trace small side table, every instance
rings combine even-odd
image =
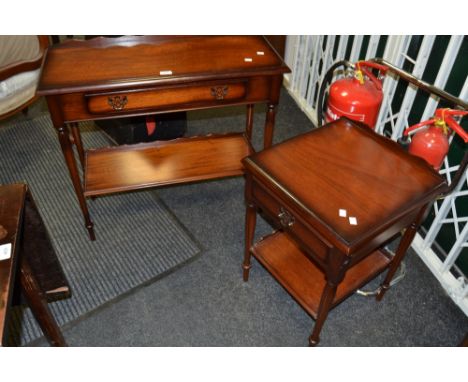
[[[246,174],[245,198],[247,203],[245,253],[243,268],[244,281],[248,280],[252,254],[316,321],[308,343],[313,346],[319,343],[319,335],[329,310],[386,269],[388,272],[381,286],[377,299],[381,299],[414,237],[417,229],[424,217],[427,207],[447,186],[446,182],[422,160],[407,153],[394,142],[346,119],[342,119],[245,158],[243,162]],[[258,209],[279,229],[252,246]],[[389,253],[382,247],[402,230],[405,230],[395,255]]]
[[[0,261],[0,346],[7,345],[7,328],[9,312],[12,303],[22,302],[17,292],[21,292],[49,343],[54,346],[66,346],[63,336],[55,320],[48,307],[47,302],[70,297],[70,288],[51,244],[49,237],[30,192],[25,184],[0,185],[0,243],[3,255]],[[16,276],[19,280],[19,289],[15,282]]]

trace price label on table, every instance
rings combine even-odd
[[[0,261],[9,259],[11,256],[12,243],[7,243],[7,244],[1,245],[0,248]]]

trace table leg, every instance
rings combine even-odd
[[[76,146],[83,172],[85,171],[85,153],[82,142],[81,137],[80,131],[78,125],[78,123],[71,123],[70,125],[75,146]]]
[[[246,129],[246,135],[249,140],[250,142],[252,138],[253,123],[254,107],[254,105],[252,104],[248,104],[247,106],[247,110]]]
[[[309,338],[309,346],[316,346],[320,340],[319,336],[326,318],[331,307],[336,294],[337,286],[332,283],[328,282],[327,283],[322,294],[316,322],[314,326],[313,331]]]
[[[267,109],[265,126],[264,131],[264,149],[271,147],[273,139],[273,136],[275,120],[277,105],[271,103],[267,105]]]
[[[376,297],[377,301],[381,301],[385,293],[390,287],[390,283],[393,277],[405,255],[416,234],[417,230],[424,218],[428,205],[425,205],[420,211],[417,216],[415,220],[406,230],[402,238],[401,239],[395,255],[391,263],[388,271],[385,278],[380,287],[378,293]]]
[[[468,332],[465,336],[464,340],[461,342],[459,346],[464,347],[468,347]]]
[[[332,306],[336,293],[337,287],[343,280],[350,260],[347,256],[335,249],[332,249],[328,255],[326,279],[327,282],[322,293],[316,321],[312,333],[309,338],[309,346],[316,346],[320,340],[319,336],[330,309]]]
[[[243,279],[245,282],[248,281],[250,268],[251,268],[251,256],[250,249],[252,245],[255,231],[256,223],[256,207],[252,204],[248,204],[246,209],[245,230],[245,249],[243,265],[242,264],[243,272]]]
[[[27,260],[23,258],[21,261],[20,272],[20,279],[21,289],[32,312],[47,339],[52,346],[67,346],[64,338],[53,316],[48,307],[46,299],[37,282],[34,276]]]
[[[95,236],[93,227],[93,223],[91,222],[85,198],[83,192],[81,182],[78,171],[77,166],[72,148],[71,142],[70,141],[68,129],[66,125],[63,125],[57,128],[60,142],[63,154],[66,162],[77,197],[82,211],[85,222],[86,227],[88,231],[90,239],[93,241],[95,240]]]

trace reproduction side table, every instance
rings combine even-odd
[[[252,254],[316,321],[308,343],[315,346],[319,341],[319,335],[329,310],[387,268],[388,272],[381,286],[377,299],[381,299],[413,238],[429,204],[447,188],[446,182],[428,165],[421,159],[410,155],[394,142],[348,120],[342,119],[243,159],[246,176],[245,198],[247,202],[245,256],[243,264],[243,278],[248,281]],[[277,231],[252,245],[258,208],[278,227]],[[394,257],[384,249],[384,245],[402,230],[406,230]]]
[[[70,288],[51,244],[50,239],[30,192],[25,184],[0,185],[0,346],[7,345],[7,326],[10,307],[15,298],[17,303],[21,301],[15,292],[20,290],[49,343],[55,346],[66,346],[65,341],[57,324],[47,305],[47,302],[70,297]],[[19,289],[14,285],[17,272],[19,279]]]
[[[253,104],[266,102],[267,108],[263,147],[269,147],[272,141],[276,107],[278,103],[283,73],[291,71],[265,39],[257,36],[198,37],[131,36],[118,38],[98,38],[86,41],[71,41],[48,48],[37,93],[46,97],[53,123],[58,132],[60,143],[91,240],[95,237],[85,198],[100,195],[164,185],[218,178],[243,174],[241,159],[254,152],[250,143],[253,125]],[[140,144],[84,151],[77,122],[82,121],[236,105],[247,105],[247,120],[245,132],[201,137],[183,138],[172,141]],[[84,175],[82,184],[72,146],[76,147]]]

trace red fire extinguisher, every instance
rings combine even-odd
[[[384,75],[388,68],[382,65],[366,61],[360,61],[355,64],[354,76],[340,79],[336,81],[330,86],[325,115],[325,120],[327,123],[338,119],[343,116],[347,117],[353,120],[361,122],[374,130],[383,97],[382,84],[381,80],[374,76],[370,69],[377,69]]]
[[[458,123],[453,118],[453,116],[463,116],[468,115],[468,111],[454,110],[446,108],[442,109],[437,109],[433,118],[419,123],[406,129],[403,134],[404,139],[402,144],[405,144],[405,138],[407,141],[410,135],[414,134],[409,144],[408,151],[412,154],[420,157],[424,159],[438,171],[442,165],[443,161],[449,150],[449,142],[448,137],[451,129],[455,132],[467,143],[468,141],[468,135]]]

